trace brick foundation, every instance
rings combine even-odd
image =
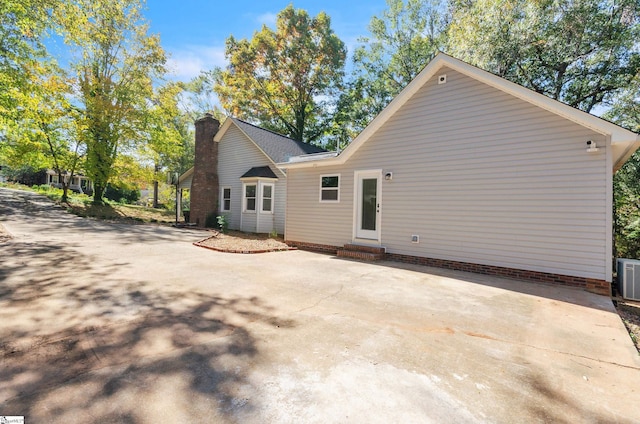
[[[304,250],[317,252],[322,253],[326,253],[336,255],[339,247],[329,245],[309,243],[305,242],[299,242],[295,241],[285,240],[285,243],[290,246],[298,248]]]
[[[611,288],[610,283],[602,280],[580,277],[556,274],[494,266],[414,256],[390,253],[386,253],[384,259],[404,263],[421,265],[480,274],[489,275],[533,282],[548,283],[581,288],[594,293],[607,296],[611,296]],[[340,247],[327,245],[293,241],[287,241],[286,243],[304,250],[314,251],[324,253],[336,254]]]

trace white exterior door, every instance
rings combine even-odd
[[[354,180],[356,189],[355,204],[355,239],[362,239],[380,241],[381,205],[381,170],[374,170],[372,171],[356,171]]]

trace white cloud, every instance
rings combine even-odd
[[[277,20],[277,13],[268,12],[260,15],[256,17],[256,21],[261,24],[263,24],[271,27],[275,27]]]
[[[178,50],[169,51],[170,55],[167,63],[171,76],[176,79],[186,81],[196,77],[202,71],[210,70],[217,66],[225,67],[226,63],[224,52],[224,46],[215,46],[191,45]]]

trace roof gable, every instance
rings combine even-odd
[[[325,152],[326,150],[273,132],[256,126],[236,118],[228,117],[219,132],[215,135],[214,140],[220,142],[231,125],[234,125],[250,140],[275,164],[287,161],[291,157],[309,154]]]
[[[261,178],[278,179],[277,175],[273,171],[269,166],[263,166],[259,167],[253,167],[239,178]]]
[[[283,168],[300,168],[314,166],[320,166],[339,165],[343,164],[411,98],[444,67],[451,69],[557,115],[611,138],[611,144],[621,146],[617,148],[613,163],[614,169],[619,168],[640,145],[640,136],[615,124],[567,105],[464,62],[442,53],[438,54],[387,106],[337,157],[288,163],[278,165]]]

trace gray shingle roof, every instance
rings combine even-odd
[[[289,157],[313,153],[320,153],[327,150],[303,142],[294,140],[290,138],[256,126],[236,118],[227,118],[233,120],[233,122],[259,146],[275,163],[279,163],[287,161]]]
[[[241,178],[259,177],[264,178],[270,178],[277,179],[277,176],[272,170],[269,166],[264,166],[260,167],[252,167],[251,169],[241,176]]]

